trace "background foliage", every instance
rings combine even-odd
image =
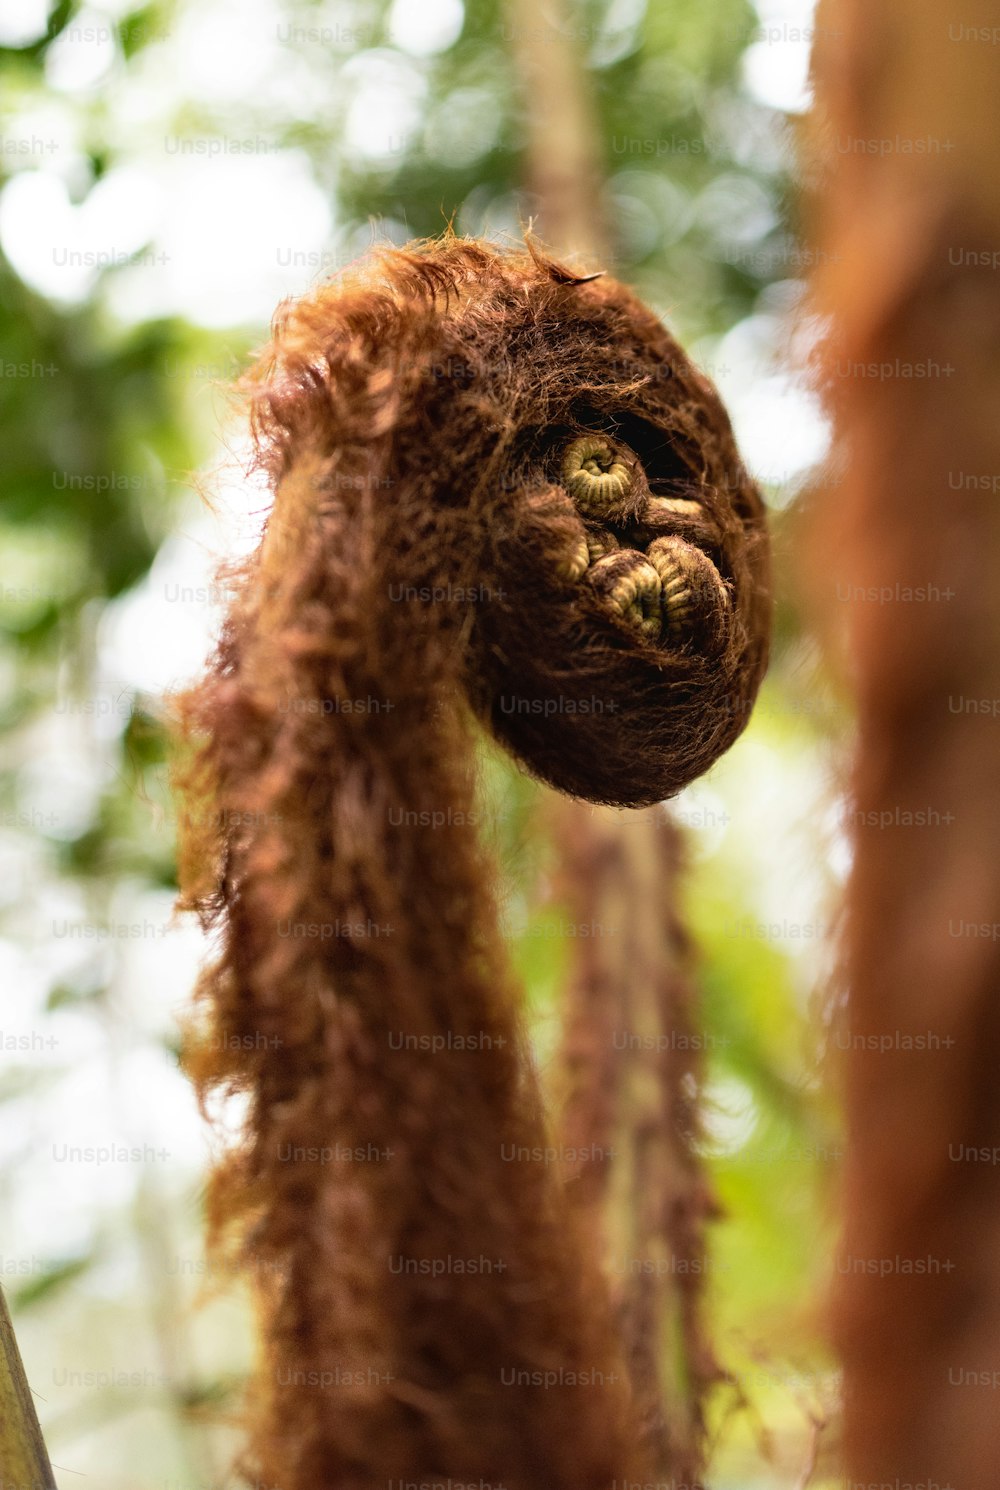
[[[0,24],[0,390],[5,452],[0,473],[0,729],[0,977],[4,986],[0,1267],[61,1485],[89,1472],[109,1487],[185,1490],[222,1483],[230,1449],[223,1411],[248,1361],[249,1323],[237,1280],[212,1277],[201,1251],[200,1189],[207,1141],[177,1063],[178,1021],[201,949],[193,929],[171,924],[175,825],[166,789],[162,694],[196,668],[220,611],[213,559],[253,537],[264,501],[242,474],[243,435],[225,390],[278,303],[379,240],[457,230],[515,238],[535,206],[521,188],[523,120],[507,15],[497,0],[356,0],[169,0],[140,7],[30,1]],[[748,735],[717,768],[671,807],[691,840],[686,910],[699,943],[711,1106],[707,1150],[724,1217],[713,1233],[709,1324],[734,1383],[715,1393],[715,1485],[793,1486],[808,1457],[812,1421],[832,1411],[836,1388],[817,1342],[817,1304],[829,1266],[829,1208],[839,1149],[827,1081],[833,992],[827,982],[829,907],[847,862],[836,801],[844,706],[822,672],[789,584],[781,584],[776,661]],[[774,505],[782,577],[801,489],[824,452],[824,425],[794,371],[808,359],[810,322],[799,314],[806,253],[795,238],[794,126],[804,104],[810,11],[734,0],[580,0],[571,14],[598,114],[619,272],[664,314],[728,398],[743,447]],[[545,1059],[565,948],[532,826],[536,790],[497,765],[486,776],[511,928]]]

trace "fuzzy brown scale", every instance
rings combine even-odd
[[[516,335],[516,316],[528,341],[542,302],[559,305],[559,332],[527,346],[534,386],[514,380],[509,391],[511,418],[532,432],[526,447],[510,435],[511,459],[495,448],[503,504],[485,520],[503,537],[485,560],[501,602],[478,612],[469,692],[495,732],[532,771],[562,790],[596,801],[638,807],[671,796],[709,766],[745,726],[766,663],[769,629],[768,553],[760,495],[739,460],[729,422],[716,393],[664,329],[623,287],[604,279],[581,284],[537,282],[504,320],[503,336]],[[628,370],[617,383],[606,369]],[[473,462],[491,453],[465,451]],[[510,366],[498,355],[489,365]]]
[[[297,1490],[357,1490],[396,1479],[503,1482],[511,1490],[605,1490],[614,1479],[651,1480],[597,1261],[566,1200],[555,1166],[504,1158],[545,1149],[547,1134],[495,901],[496,868],[476,829],[474,713],[540,778],[592,800],[639,806],[673,793],[713,762],[744,726],[766,662],[769,609],[764,515],[717,396],[650,312],[610,278],[584,280],[545,257],[451,237],[375,256],[284,309],[248,386],[260,464],[275,494],[260,547],[226,575],[233,600],[207,676],[179,701],[187,814],[179,859],[184,904],[215,930],[218,954],[203,975],[186,1058],[202,1098],[239,1091],[245,1099],[243,1132],[212,1180],[209,1210],[216,1236],[230,1235],[258,1286],[264,1359],[249,1414],[248,1478]],[[567,451],[578,440],[603,442],[577,461],[602,486],[584,513],[561,480]],[[502,1264],[435,1275],[431,1265],[449,1257]]]

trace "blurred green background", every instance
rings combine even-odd
[[[214,1275],[202,1252],[200,1202],[209,1141],[177,1063],[178,1025],[202,948],[193,927],[173,923],[175,819],[166,787],[162,694],[195,671],[221,614],[214,562],[253,539],[266,499],[245,476],[246,436],[227,389],[278,304],[377,242],[455,229],[515,240],[537,205],[523,188],[525,129],[509,13],[498,0],[358,0],[182,0],[138,7],[22,0],[0,18],[0,404],[2,408],[0,624],[0,979],[4,990],[0,1268],[61,1486],[95,1475],[108,1490],[196,1490],[224,1483],[232,1442],[224,1415],[250,1359],[250,1324],[238,1282]],[[712,1396],[713,1483],[721,1489],[796,1485],[807,1463],[816,1419],[835,1418],[836,1382],[819,1331],[839,1149],[830,1086],[830,913],[848,863],[837,788],[849,720],[798,607],[788,559],[803,495],[825,455],[825,423],[801,376],[814,330],[802,304],[809,257],[796,235],[795,130],[808,99],[809,4],[731,0],[579,0],[569,28],[597,114],[616,267],[665,317],[728,400],[742,448],[774,508],[780,579],[775,662],[750,729],[732,753],[670,807],[690,841],[685,913],[697,938],[708,1052],[706,1156],[725,1215],[712,1231],[708,1326],[733,1381]],[[493,792],[512,933],[543,1037],[568,949],[544,934],[531,836],[535,787],[506,774]]]

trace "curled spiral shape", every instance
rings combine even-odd
[[[443,647],[448,674],[491,728],[529,770],[567,793],[620,806],[643,806],[672,795],[710,766],[744,728],[766,664],[770,618],[768,548],[761,497],[741,461],[719,396],[653,314],[611,278],[580,279],[537,253],[505,253],[453,238],[417,251],[384,254],[371,281],[332,283],[289,308],[279,323],[272,359],[259,370],[254,400],[263,453],[282,506],[286,467],[309,445],[315,466],[312,510],[363,564],[376,609],[388,593],[411,597],[405,611],[382,604],[386,642],[400,676],[410,670],[415,646]]]
[[[203,1097],[241,1092],[244,1127],[210,1187],[214,1227],[234,1236],[259,1286],[264,1362],[252,1411],[247,1474],[290,1490],[356,1490],[397,1478],[502,1482],[516,1490],[604,1490],[615,1477],[652,1479],[595,1261],[555,1175],[544,1165],[504,1162],[503,1150],[541,1150],[547,1138],[494,899],[492,862],[477,833],[471,726],[476,714],[529,770],[567,793],[632,807],[670,796],[711,764],[744,727],[765,666],[769,631],[768,556],[761,498],[739,459],[720,399],[651,312],[611,278],[583,279],[542,255],[451,238],[382,253],[278,312],[272,342],[248,382],[259,460],[275,496],[259,547],[225,575],[233,600],[208,674],[180,700],[187,806],[180,857],[183,902],[217,932],[218,953],[199,986],[206,1026],[193,1034],[186,1059]],[[431,1274],[425,1260],[493,1257],[497,1270]],[[558,1366],[558,1389],[536,1385]]]
[[[681,642],[694,621],[699,591],[702,601],[724,613],[729,604],[729,593],[716,567],[703,551],[678,536],[654,538],[643,553],[636,523],[626,523],[619,536],[608,526],[574,534],[557,566],[558,577],[574,581],[586,576],[611,609],[647,640]],[[561,470],[562,482],[582,514],[609,521],[624,510],[624,501],[634,488],[632,473],[608,439],[587,435],[571,442],[563,455]],[[696,515],[698,504],[688,500],[650,499],[650,508],[660,517]]]
[[[564,485],[583,514],[599,516],[611,510],[630,488],[631,479],[628,467],[616,457],[610,442],[603,437],[590,435],[581,437],[571,442],[564,454],[561,465],[561,474]]]
[[[475,566],[490,595],[471,621],[467,689],[482,717],[529,769],[562,790],[593,800],[628,806],[647,805],[679,791],[729,746],[746,724],[766,663],[770,620],[768,548],[761,499],[737,452],[728,419],[712,385],[696,370],[660,323],[623,288],[606,279],[579,283],[534,258],[494,260],[503,315],[491,355],[480,323],[473,358],[465,346],[461,365],[475,371],[466,386],[449,388],[449,426],[454,430],[462,400],[470,400],[460,442],[467,455],[478,442],[473,413],[490,404],[498,437],[488,437],[490,471],[472,505],[478,531],[488,534]]]

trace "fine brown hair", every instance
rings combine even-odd
[[[478,717],[534,775],[577,797],[631,807],[660,801],[706,769],[743,729],[766,663],[769,616],[767,549],[760,497],[739,458],[720,399],[651,312],[611,278],[577,276],[531,246],[518,253],[452,237],[374,255],[278,313],[272,342],[247,382],[259,459],[275,496],[258,549],[227,576],[235,594],[208,674],[179,701],[189,832],[181,851],[182,899],[217,935],[186,1057],[202,1097],[242,1094],[243,1130],[212,1178],[210,1213],[216,1235],[231,1234],[259,1283],[263,1360],[255,1385],[246,1473],[287,1490],[449,1478],[525,1490],[586,1490],[645,1474],[631,1397],[590,1243],[561,1190],[497,915],[494,866],[476,830],[475,731]]]

